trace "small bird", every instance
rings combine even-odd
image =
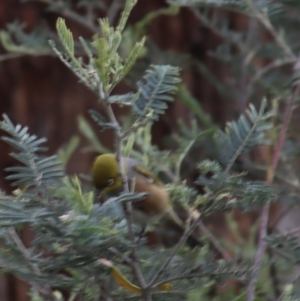
[[[169,195],[164,186],[150,171],[137,160],[130,158],[122,158],[122,162],[129,184],[133,184],[134,192],[138,193],[145,192],[149,195],[139,201],[132,203],[132,208],[133,222],[144,228],[149,224],[154,225],[154,229],[155,234],[163,245],[167,247],[171,247],[177,243],[185,231],[185,224],[178,216],[175,212],[169,199]],[[123,185],[115,154],[103,154],[96,158],[93,165],[93,180],[97,193],[103,195],[107,198],[119,195],[123,190]],[[195,231],[187,238],[187,244],[192,248],[202,244],[198,239]]]

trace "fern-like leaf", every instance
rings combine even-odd
[[[152,65],[142,80],[137,83],[139,90],[140,94],[138,98],[134,103],[133,107],[136,112],[140,117],[144,118],[150,114],[152,114],[151,119],[156,121],[161,113],[162,115],[167,108],[166,101],[173,101],[173,96],[177,89],[177,84],[181,81],[179,77],[179,72],[178,68],[166,65],[167,66],[159,65]]]
[[[245,1],[237,0],[168,0],[167,2],[172,5],[185,6],[200,6],[216,8],[220,8],[230,10],[241,11],[245,11],[247,7],[247,5]]]
[[[3,121],[0,122],[0,129],[1,129],[11,135],[13,137],[2,137],[1,139],[18,150],[18,153],[11,153],[11,156],[26,166],[9,167],[5,169],[7,171],[15,173],[7,177],[8,180],[14,180],[13,186],[24,184],[28,186],[38,186],[45,185],[63,176],[63,172],[61,167],[61,163],[57,160],[56,156],[53,156],[45,158],[41,158],[35,153],[47,150],[48,149],[40,145],[45,142],[46,138],[39,139],[34,135],[29,135],[27,127],[22,127],[19,125],[14,126],[10,119],[5,115],[3,115]]]
[[[172,5],[183,6],[194,6],[212,8],[217,8],[225,10],[233,11],[244,14],[252,16],[252,11],[246,1],[240,0],[168,0],[167,2]],[[255,2],[255,5],[258,10],[265,11],[268,7],[267,12],[268,16],[272,16],[279,13],[283,12],[283,5],[274,1],[270,0],[260,0]]]
[[[70,56],[74,56],[74,42],[72,32],[66,27],[65,20],[61,18],[59,18],[56,24],[57,32],[62,43],[66,51]]]
[[[298,265],[300,262],[300,247],[299,238],[297,234],[295,233],[290,233],[285,234],[273,234],[266,237],[266,241],[271,249],[276,253],[278,254],[287,260],[293,262],[293,263]]]
[[[272,115],[270,112],[265,114],[264,113],[266,105],[266,100],[263,100],[260,110],[257,112],[254,106],[250,103],[249,109],[236,121],[228,122],[225,131],[218,130],[215,135],[215,139],[219,150],[219,159],[223,164],[227,165],[226,170],[228,172],[239,155],[244,152],[250,151],[254,146],[270,143],[265,138],[265,131],[273,127],[269,120]]]
[[[229,211],[235,208],[239,208],[244,211],[249,211],[258,209],[267,203],[277,198],[277,194],[273,186],[259,181],[252,182],[244,181],[241,175],[228,176],[228,174],[224,172],[220,172],[215,174],[210,178],[204,176],[200,176],[195,183],[199,185],[205,186],[210,195],[211,196],[202,201],[201,213],[204,215],[210,214],[214,212],[225,211]]]
[[[126,24],[129,17],[129,15],[134,6],[136,5],[137,1],[138,0],[127,0],[125,4],[125,7],[121,15],[121,17],[118,25],[116,29],[117,31],[122,32],[124,29]]]
[[[134,46],[127,58],[124,64],[123,68],[121,68],[121,71],[118,75],[114,83],[114,86],[122,80],[131,69],[140,55],[143,50],[146,38],[144,36],[139,43],[138,41]]]

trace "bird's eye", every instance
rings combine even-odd
[[[114,184],[114,179],[112,178],[107,181],[107,186],[110,186]]]

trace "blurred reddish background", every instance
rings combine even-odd
[[[81,137],[80,147],[72,157],[67,167],[67,173],[89,173],[92,160],[96,154],[91,152],[84,154],[79,150],[88,143],[78,132],[77,118],[80,113],[90,120],[87,111],[91,108],[101,109],[97,103],[96,98],[84,85],[80,84],[73,74],[56,57],[42,56],[37,57],[25,56],[0,62],[0,113],[6,113],[13,122],[29,126],[30,132],[40,137],[48,137],[49,155],[54,153],[76,133]],[[208,69],[218,78],[222,80],[226,78],[227,71],[225,67],[216,60],[207,55],[208,50],[215,48],[221,40],[211,31],[202,25],[191,10],[183,8],[177,16],[160,16],[151,22],[147,33],[161,49],[187,53],[205,63]],[[213,86],[191,68],[183,73],[183,80],[194,97],[199,101],[215,123],[222,125],[227,119],[232,117],[232,109],[243,110],[245,104],[238,109],[235,103],[221,96]],[[34,2],[26,3],[16,0],[0,0],[0,25],[3,29],[6,23],[11,22],[17,19],[25,23],[29,31],[45,18],[53,27],[58,15],[50,12],[45,12],[43,4]],[[180,118],[189,121],[189,109],[179,101],[174,101],[164,116],[155,124],[153,132],[153,142],[161,146],[162,138],[176,130],[178,126],[174,121]],[[3,276],[0,282],[0,301],[27,301],[27,287],[25,283],[10,276]],[[130,17],[131,23],[139,20],[149,12],[165,6],[164,0],[139,0]],[[8,156],[10,150],[8,146],[0,141],[0,187],[9,193],[10,187],[4,179],[5,175],[2,169],[15,164],[14,160]],[[90,37],[93,32],[74,22],[68,20],[68,24],[76,37],[80,35]],[[248,26],[248,19],[232,13],[230,18],[232,29]],[[223,220],[218,217],[213,220],[214,228],[219,228],[219,234],[227,235]],[[112,134],[105,132],[100,132],[99,137],[103,144],[112,146]],[[245,214],[241,220],[241,229],[246,231],[255,216],[250,214],[246,219]],[[31,235],[29,231],[24,230],[22,235],[25,243],[29,243]],[[122,110],[118,110],[118,116],[122,115]]]

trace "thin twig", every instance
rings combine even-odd
[[[121,0],[113,0],[112,4],[111,4],[109,9],[107,13],[107,17],[109,21],[110,24],[114,24],[116,17],[120,10],[123,8],[125,1]]]
[[[277,60],[273,61],[257,71],[253,77],[252,76],[251,83],[252,85],[261,79],[261,77],[265,75],[268,72],[274,69],[285,66],[285,65],[292,64],[297,62],[297,59],[291,58],[287,58],[285,59]]]
[[[214,236],[200,219],[200,214],[197,219],[198,220],[198,224],[203,234],[205,234],[211,243],[212,245],[216,250],[225,260],[229,261],[232,259],[231,257],[226,250],[222,247]],[[164,169],[161,169],[170,179],[173,183],[178,184],[179,184],[180,180],[180,178],[172,172],[172,171],[165,167]]]
[[[300,273],[299,273],[289,282],[292,284],[297,280],[300,278]],[[284,296],[285,292],[284,290],[282,293],[278,298],[278,299],[275,300],[277,301],[281,301]]]
[[[272,285],[275,298],[279,298],[277,297],[280,296],[281,292],[280,285],[280,280],[278,279],[278,275],[277,271],[276,262],[273,260],[272,259],[274,255],[273,252],[272,248],[268,247],[266,252],[270,261],[269,274]]]
[[[269,215],[270,202],[263,207],[261,214],[261,220],[259,232],[259,237],[257,253],[256,253],[254,261],[254,270],[251,277],[246,289],[246,301],[253,301],[255,297],[255,287],[258,275],[259,275],[259,268],[264,254],[266,249],[266,243],[265,238],[267,235],[267,231]],[[279,158],[285,138],[288,127],[291,119],[293,108],[296,98],[299,93],[299,84],[293,88],[292,94],[288,102],[284,116],[284,122],[281,129],[277,142],[274,148],[274,152],[272,158],[271,164],[267,174],[267,182],[272,183],[274,178],[275,172],[278,164]],[[266,29],[267,29],[274,39],[279,47],[282,49],[288,59],[297,60],[296,56],[291,49],[277,32],[269,20],[266,15],[258,11],[255,5],[252,0],[246,0],[246,2],[252,11],[254,15]]]
[[[289,208],[287,208],[281,212],[281,213],[278,217],[269,227],[271,229],[275,229],[279,223],[290,211],[295,205],[294,204],[289,206],[287,207]]]
[[[200,222],[201,215],[199,215],[199,216],[189,228],[186,228],[184,233],[181,238],[177,244],[173,249],[171,253],[167,259],[161,267],[152,278],[149,283],[148,286],[148,288],[152,288],[154,284],[158,279],[166,268],[168,267],[171,262],[173,258],[177,253],[181,246],[185,243],[189,236],[195,229],[197,227],[199,220]]]
[[[286,58],[279,60],[275,60],[261,68],[256,72],[252,78],[250,78],[249,82],[246,87],[244,92],[245,96],[244,100],[245,99],[249,99],[250,94],[253,89],[253,87],[256,83],[260,81],[263,76],[267,73],[275,69],[282,67],[286,65],[292,64],[297,62],[297,59],[291,58]]]
[[[98,32],[99,30],[100,29],[91,22],[87,22],[86,18],[81,17],[80,15],[73,11],[68,9],[66,9],[61,12],[61,13],[63,16],[70,19],[87,28],[94,33]]]
[[[260,268],[261,262],[267,246],[265,239],[267,235],[268,220],[269,216],[270,202],[263,207],[261,214],[261,219],[259,233],[258,249],[257,250],[254,261],[254,270],[251,277],[246,289],[247,293],[246,298],[247,301],[253,301],[255,298],[255,287],[257,280]],[[287,104],[284,116],[284,120],[277,142],[275,146],[269,171],[267,175],[267,182],[272,184],[274,177],[275,173],[279,160],[280,155],[286,135],[288,127],[290,123],[291,118],[293,109],[295,102],[300,90],[300,85],[298,82],[297,85],[293,87],[292,94]]]
[[[40,2],[42,2],[48,5],[52,5],[52,9],[54,9],[61,14],[61,15],[74,21],[95,33],[99,31],[98,27],[93,24],[93,22],[87,22],[87,19],[83,17],[79,14],[67,8],[63,7],[62,8],[60,3],[56,3],[52,0],[43,0]]]
[[[201,230],[208,238],[214,247],[222,256],[226,261],[230,261],[232,258],[232,256],[222,247],[214,236],[208,229],[200,219],[199,223],[198,223]]]
[[[112,252],[114,254],[121,258],[125,263],[131,266],[132,262],[128,257],[124,256],[124,254],[119,251],[114,247],[111,247],[107,249]]]
[[[10,235],[17,247],[29,264],[36,275],[41,275],[41,272],[37,264],[33,263],[27,249],[26,248],[16,232],[14,228],[9,228],[8,231]],[[34,281],[29,281],[34,288],[42,294],[47,297],[53,300],[53,294],[50,286],[46,285],[43,287]]]
[[[282,36],[278,34],[275,28],[274,28],[267,15],[262,13],[258,10],[253,2],[253,0],[245,0],[247,4],[252,12],[255,18],[257,18],[263,26],[267,29],[274,39],[279,47],[280,47],[288,58],[296,60],[298,58],[297,57],[293,52],[289,46],[282,37]]]
[[[225,260],[230,261],[232,258],[224,248],[222,247],[214,236],[205,225],[199,218],[200,216],[197,217],[199,227],[203,234],[207,236],[207,237],[211,243],[211,244],[215,249]],[[172,171],[165,167],[164,169],[161,169],[170,179],[173,183],[178,184],[179,184],[180,180]]]
[[[0,54],[0,62],[3,61],[11,59],[14,59],[19,57],[28,56],[38,57],[43,56],[54,56],[54,53],[51,51],[45,51],[37,52],[31,51],[28,51],[24,52],[11,52],[3,54]]]
[[[239,104],[239,108],[240,112],[244,112],[246,106],[248,101],[249,95],[250,94],[252,89],[246,89],[247,85],[248,74],[247,69],[248,65],[252,59],[254,55],[255,51],[251,51],[250,49],[253,44],[253,41],[257,32],[256,28],[257,26],[257,21],[254,19],[250,18],[248,21],[248,25],[245,42],[245,45],[241,54],[243,58],[243,60],[240,73],[239,81],[238,94]],[[245,93],[246,90],[249,93]]]
[[[207,272],[206,272],[195,274],[192,273],[186,274],[181,275],[168,278],[162,281],[155,283],[155,287],[157,287],[166,283],[170,283],[178,280],[187,279],[200,278],[210,276],[208,277],[219,276],[225,275],[224,276],[228,275],[228,273],[227,271],[223,272],[218,271],[212,272],[213,271],[209,271]]]
[[[129,193],[128,180],[122,162],[122,135],[121,128],[116,118],[111,105],[107,101],[107,97],[103,91],[101,83],[99,79],[99,95],[101,103],[103,104],[107,114],[110,121],[114,126],[115,136],[115,140],[116,158],[118,165],[120,175],[122,180],[123,187],[124,193]],[[146,284],[139,265],[138,262],[137,249],[135,239],[135,235],[133,229],[132,206],[131,202],[126,202],[125,214],[127,222],[129,237],[132,244],[132,260],[130,264],[142,290],[144,291],[146,287]],[[151,294],[149,300],[149,293],[145,297],[145,301],[151,300]]]
[[[160,171],[164,173],[173,183],[177,184],[180,182],[180,178],[179,180],[174,173],[166,166],[161,166]]]
[[[141,127],[146,125],[149,121],[150,119],[151,121],[151,117],[150,115],[148,116],[142,120],[141,120],[138,118],[134,123],[128,130],[123,133],[122,134],[121,138],[123,139],[129,136],[132,132],[136,131]]]
[[[106,287],[107,286],[105,281],[102,280],[101,283],[101,289],[106,296],[105,297],[105,301],[113,301],[111,294],[111,290]]]
[[[297,234],[295,233],[300,232],[300,227],[298,227],[290,231],[284,233],[281,235],[288,235]]]
[[[204,16],[196,9],[194,8],[189,8],[189,9],[203,25],[210,29],[215,35],[236,45],[239,49],[240,51],[244,51],[244,47],[243,44],[234,39],[230,36],[219,30]]]

